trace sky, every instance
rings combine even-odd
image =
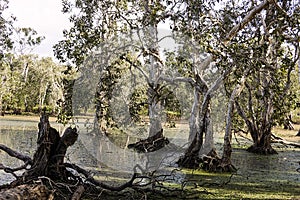
[[[39,46],[34,49],[32,53],[47,57],[47,56],[54,57],[52,46],[58,42],[58,41],[63,39],[62,31],[69,28],[70,24],[67,15],[64,15],[61,11],[62,9],[61,0],[9,0],[9,8],[7,12],[14,15],[17,19],[16,26],[21,27],[30,27],[36,30],[40,36],[45,36],[45,40]]]
[[[9,8],[7,11],[8,14],[12,14],[17,18],[17,22],[14,24],[18,27],[30,27],[36,30],[38,35],[46,37],[39,46],[34,49],[31,53],[37,54],[43,57],[47,57],[49,56],[54,58],[54,55],[52,47],[59,41],[63,39],[63,35],[62,33],[64,29],[69,29],[71,25],[68,19],[68,15],[61,13],[62,7],[61,0],[9,0]],[[164,49],[174,48],[174,41],[168,38],[161,43],[161,47]],[[167,30],[168,25],[159,26],[159,32],[161,36],[170,35],[170,30]]]

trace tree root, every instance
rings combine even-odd
[[[200,165],[201,161],[200,157],[199,156],[192,153],[188,153],[190,154],[186,154],[183,156],[181,156],[177,162],[178,166],[181,167],[191,169],[198,169]]]
[[[270,146],[271,147],[258,147],[254,145],[250,146],[247,150],[249,152],[257,154],[266,155],[278,154],[277,151]]]
[[[217,152],[213,148],[210,152],[201,159],[201,164],[200,168],[206,171],[213,172],[236,172],[237,170],[235,166],[229,161],[222,160],[217,154]]]

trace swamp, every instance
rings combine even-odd
[[[135,194],[130,193],[114,194],[109,195],[105,193],[99,195],[99,199],[124,199],[128,198],[155,199],[252,199],[299,199],[300,193],[300,173],[296,171],[300,166],[299,164],[300,148],[293,148],[280,144],[274,144],[278,154],[269,156],[252,154],[246,151],[246,147],[251,143],[244,138],[237,136],[236,140],[233,140],[233,150],[232,161],[237,168],[237,172],[231,173],[209,173],[202,170],[195,170],[181,169],[177,167],[175,162],[179,155],[183,153],[183,148],[188,138],[182,138],[182,132],[187,131],[188,125],[183,122],[175,128],[166,130],[165,135],[170,139],[170,145],[162,149],[152,153],[141,154],[127,148],[126,147],[128,143],[138,140],[137,136],[142,137],[142,135],[130,135],[120,132],[109,136],[105,136],[94,133],[90,129],[92,117],[79,116],[77,125],[81,128],[78,139],[75,143],[68,151],[65,159],[93,172],[93,175],[99,180],[111,185],[119,185],[129,180],[132,175],[134,166],[138,164],[148,173],[169,174],[170,176],[167,181],[162,181],[163,185],[170,188],[170,191],[164,190],[164,195],[156,194],[139,193]],[[32,156],[36,145],[37,135],[37,124],[39,120],[38,116],[6,116],[0,118],[0,140],[3,144],[27,155]],[[3,152],[0,152],[0,161],[6,166],[15,167],[21,165],[22,162],[9,156]],[[300,142],[300,137],[295,137],[296,131],[283,130],[282,128],[276,128],[277,136],[284,136],[288,141]],[[10,174],[0,171],[0,184],[2,185],[13,181],[14,177]],[[63,125],[55,122],[55,118],[50,118],[50,122],[60,133],[64,129]],[[221,141],[222,135],[217,135],[216,141],[220,140],[220,144],[216,143],[217,149],[221,147]],[[175,191],[171,192],[172,189],[180,189]]]
[[[76,200],[85,199],[296,199],[300,198],[300,0],[175,0],[145,0],[141,1],[121,0],[59,0],[59,4],[46,11],[58,11],[68,24],[45,36],[40,35],[34,28],[20,25],[10,6],[22,8],[15,14],[29,13],[22,16],[20,20],[30,24],[29,15],[40,20],[40,28],[53,29],[47,25],[60,25],[53,14],[45,20],[41,18],[45,10],[44,2],[58,3],[52,0],[36,1],[28,0],[28,6],[21,7],[21,1],[0,0],[0,199]],[[52,43],[47,57],[37,48],[49,41],[54,35],[62,37]]]

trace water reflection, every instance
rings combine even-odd
[[[97,167],[108,167],[112,169],[121,171],[132,172],[133,169],[137,164],[142,167],[145,172],[148,172],[161,169],[174,164],[179,155],[183,153],[182,149],[178,148],[174,145],[173,148],[166,147],[155,152],[145,153],[138,153],[132,150],[126,149],[126,143],[135,138],[129,138],[132,137],[128,135],[124,137],[124,145],[121,147],[117,144],[110,138],[102,134],[98,131],[94,130],[92,133],[88,133],[80,134],[77,144],[80,146],[80,151],[84,151],[94,159],[93,164],[97,163]],[[77,156],[80,154],[73,154],[73,160],[80,160]],[[77,148],[76,145],[72,148]],[[87,164],[92,164],[90,163],[84,163]]]
[[[136,141],[138,139],[126,134],[118,138],[119,141],[113,141],[113,139],[102,134],[97,130],[86,129],[86,124],[82,123],[76,123],[80,131],[78,141],[68,149],[66,156],[66,162],[70,162],[75,163],[83,167],[103,169],[104,168],[108,168],[112,171],[118,171],[132,173],[135,166],[138,165],[143,172],[160,171],[164,170],[168,167],[174,165],[178,158],[183,152],[182,148],[179,148],[175,145],[169,145],[165,148],[159,150],[155,152],[140,154],[126,148],[129,141]],[[0,121],[0,143],[5,145],[24,154],[28,155],[32,157],[36,149],[37,129],[38,121],[27,121],[28,125],[26,127],[23,121],[10,120]],[[0,150],[0,158],[3,164],[10,167],[14,167],[22,165],[22,162],[9,156]],[[6,183],[12,181],[14,178],[0,170],[0,184]],[[50,124],[59,130],[63,130],[60,124],[52,123]],[[177,144],[181,139],[176,139]]]
[[[132,150],[125,148],[129,142],[134,142],[138,139],[131,135],[124,134],[117,137],[119,141],[114,141],[113,139],[102,134],[96,130],[86,129],[83,123],[78,123],[80,131],[78,140],[68,151],[66,156],[67,162],[75,163],[83,167],[91,168],[100,170],[105,169],[110,169],[112,173],[125,172],[132,174],[134,167],[138,164],[144,172],[149,172],[154,171],[161,172],[165,174],[169,174],[178,158],[184,151],[181,147],[187,142],[186,138],[174,137],[170,137],[171,144],[166,147],[155,152],[147,153],[137,153]],[[295,172],[299,165],[300,151],[296,149],[280,151],[278,155],[266,156],[261,156],[252,154],[240,149],[233,149],[232,161],[238,169],[237,175],[248,177],[254,177],[266,180],[270,180],[275,178],[279,180],[293,181],[300,182],[299,173]],[[0,122],[0,143],[1,143],[24,154],[32,156],[36,148],[37,128],[38,119],[35,121],[27,121],[5,120],[1,117]],[[10,167],[15,167],[23,164],[22,162],[9,156],[0,150],[0,163]],[[0,184],[9,182],[14,179],[11,175],[7,174],[0,170]],[[179,171],[174,178],[179,182],[193,178]],[[50,123],[59,130],[64,130],[60,124]]]

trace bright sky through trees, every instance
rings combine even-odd
[[[63,29],[68,29],[70,25],[68,20],[68,16],[63,14],[61,11],[62,7],[61,0],[25,0],[10,0],[9,5],[8,14],[13,14],[17,19],[16,25],[20,27],[30,27],[36,30],[38,34],[46,37],[44,41],[32,52],[41,56],[49,56],[53,57],[53,53],[52,46],[60,40],[64,38],[62,33]]]

